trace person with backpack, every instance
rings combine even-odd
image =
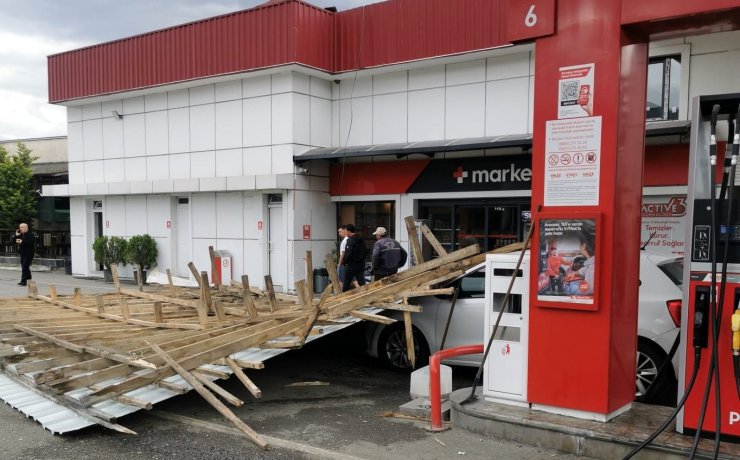
[[[398,272],[398,269],[404,266],[407,260],[407,253],[397,240],[388,237],[386,228],[382,227],[378,227],[372,235],[376,235],[376,241],[373,247],[372,256],[372,267],[375,280],[379,280]]]
[[[346,234],[349,238],[347,242],[344,254],[343,263],[345,267],[343,286],[343,292],[352,289],[352,280],[356,279],[360,286],[365,284],[364,272],[365,266],[366,250],[363,239],[355,232],[355,228],[353,224],[347,224],[345,230]]]

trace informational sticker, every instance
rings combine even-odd
[[[594,78],[595,64],[584,64],[576,66],[564,67],[559,69],[560,74],[559,78],[558,119],[562,119],[592,116],[593,112]]]
[[[668,256],[682,256],[684,252],[684,243],[686,227],[686,213],[687,209],[685,195],[667,195],[662,196],[649,196],[643,197],[641,213],[642,218],[641,233],[641,246],[647,251]]]
[[[596,225],[594,219],[541,219],[540,224],[540,238],[538,276],[538,300],[543,301],[586,304],[593,304],[597,271],[595,252]]]
[[[602,117],[597,117],[546,121],[545,182],[544,205],[549,206],[595,206],[599,204],[601,138]]]

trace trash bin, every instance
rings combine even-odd
[[[64,264],[65,274],[68,275],[72,275],[72,263],[71,258],[65,258],[64,260]]]
[[[316,268],[313,272],[313,281],[314,293],[321,293],[325,290],[328,285],[329,281],[329,277],[328,272],[326,268]]]

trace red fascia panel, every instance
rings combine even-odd
[[[431,160],[385,162],[337,164],[330,166],[330,196],[354,195],[399,194],[406,193],[419,175],[427,166]]]
[[[672,144],[668,145],[646,146],[645,150],[644,171],[643,186],[661,186],[686,185],[688,182],[689,144]]]
[[[641,0],[621,0],[621,24],[625,25],[659,21],[694,15],[698,15],[710,13],[715,13],[725,10],[739,10],[737,0],[714,0],[707,2],[703,2],[695,0],[652,0],[648,2]]]
[[[405,0],[381,2],[337,13],[337,59],[336,72],[341,72],[491,48],[507,44],[499,26],[500,0]]]
[[[79,98],[112,93],[194,79],[299,62],[316,68],[329,69],[333,67],[332,46],[334,14],[300,1],[293,1],[264,6],[90,47],[54,55],[48,57],[49,87],[49,101],[53,103]]]

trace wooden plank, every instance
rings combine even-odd
[[[329,275],[329,278],[335,294],[340,294],[342,291],[342,285],[339,279],[337,267],[332,254],[327,254],[325,261],[326,268]]]
[[[420,289],[409,291],[404,291],[397,294],[395,296],[396,299],[430,296],[437,295],[450,295],[454,293],[455,287],[448,287],[450,288],[430,289]]]
[[[73,303],[77,306],[81,306],[81,290],[78,286],[74,288],[73,299]]]
[[[134,290],[122,288],[119,293],[133,297],[156,301],[160,301],[166,304],[171,304],[189,307],[193,308],[197,310],[199,306],[198,302],[194,300],[181,299],[177,298],[154,293],[145,292],[141,292]]]
[[[268,443],[261,438],[257,433],[248,426],[232,412],[202,385],[199,381],[158,346],[155,344],[151,344],[152,349],[172,367],[172,369],[176,372],[185,380],[215,408],[231,422],[250,439],[263,449],[268,449]]]
[[[161,323],[165,320],[163,320],[162,309],[162,302],[160,301],[155,301],[154,304],[154,309],[155,323]]]
[[[163,380],[162,380],[154,384],[159,387],[176,393],[181,395],[187,393],[190,389],[190,388],[180,385]]]
[[[49,287],[50,294],[50,298],[54,301],[56,301],[58,300],[58,296],[56,288],[56,286],[52,284],[50,284]]]
[[[198,284],[199,287],[203,287],[201,285],[201,281],[200,274],[193,263],[194,262],[188,262],[188,267],[191,272],[191,273]]]
[[[265,366],[263,362],[257,362],[245,360],[240,359],[226,358],[228,360],[232,360],[241,368],[255,369],[259,370],[260,369],[264,369]],[[225,362],[228,364],[228,361]]]
[[[272,279],[270,274],[264,276],[266,288],[268,296],[270,308],[270,312],[275,312],[278,308],[273,284]]]
[[[385,309],[401,311],[406,311],[418,313],[422,311],[422,307],[417,305],[406,305],[394,303],[379,303],[375,302],[371,305],[374,307]]]
[[[126,320],[130,319],[130,312],[129,310],[127,298],[125,296],[121,296],[120,300],[120,304],[121,316]]]
[[[213,302],[213,308],[215,312],[217,318],[219,322],[224,322],[227,320],[221,300],[222,299],[215,299]]]
[[[186,347],[170,351],[185,369],[192,369],[251,347],[255,347],[269,340],[286,335],[300,328],[306,322],[302,317],[282,324],[275,325],[271,322],[259,325],[251,326],[246,330],[199,342]],[[136,375],[125,381],[108,387],[83,398],[83,405],[88,406],[155,382],[160,379],[174,375],[174,371],[168,367],[142,375]],[[227,339],[232,340],[224,343]]]
[[[99,315],[101,315],[105,313],[104,299],[104,295],[97,295],[96,298],[97,311]]]
[[[260,389],[254,384],[242,370],[242,369],[236,361],[232,359],[227,357],[225,360],[235,375],[255,398],[261,398],[262,394]]]
[[[209,246],[208,248],[211,265],[211,277],[215,286],[218,288],[220,285],[220,280],[216,275],[218,268],[216,262],[216,258],[215,251],[213,246]]]
[[[313,268],[312,255],[312,251],[308,250],[306,252],[306,279],[309,290],[312,296],[314,291],[313,276]]]
[[[241,280],[242,280],[243,298],[244,302],[245,310],[247,317],[252,318],[257,316],[257,312],[255,304],[251,292],[249,283],[249,279],[247,275],[242,275]]]
[[[299,280],[295,282],[295,286],[296,290],[302,310],[313,310],[313,305],[312,300],[313,298],[310,291],[310,287],[306,280]]]
[[[230,374],[226,372],[221,371],[211,368],[200,366],[196,370],[202,374],[224,380],[228,380],[230,378]]]
[[[20,325],[15,325],[16,329],[35,336],[70,350],[76,351],[81,353],[85,352],[90,354],[137,367],[152,369],[157,369],[156,365],[142,359],[137,359],[114,352],[104,351],[96,347],[76,344],[68,341],[62,340],[45,333]]]
[[[113,281],[117,292],[120,292],[121,287],[118,269],[118,265],[116,264],[111,264],[110,268]]]
[[[200,274],[201,283],[200,283],[202,295],[202,299],[206,306],[208,311],[212,311],[212,301],[211,290],[210,286],[207,272],[203,271]]]
[[[407,311],[403,311],[403,316],[405,329],[405,333],[407,349],[407,356],[413,368],[415,369],[415,363],[416,359],[413,340],[413,331],[412,326],[411,313]],[[403,303],[407,303],[405,299]]]
[[[440,256],[446,255],[447,251],[444,248],[439,242],[432,232],[426,224],[422,224],[421,229],[423,235],[432,246],[437,254]]]
[[[373,314],[357,310],[353,310],[349,312],[349,314],[358,318],[386,325],[394,324],[396,320],[391,318],[380,315]]]
[[[34,280],[28,280],[27,283],[27,293],[28,297],[34,297],[38,295],[38,288]]]
[[[241,407],[244,403],[244,402],[227,391],[208,378],[207,376],[196,370],[194,370],[190,373],[195,377],[204,385],[213,392],[220,396],[223,399],[230,404],[236,407]]]
[[[175,287],[173,281],[172,274],[170,268],[166,268],[166,273],[167,277],[171,295],[173,295],[174,297],[175,291]]]
[[[404,219],[406,224],[411,250],[414,260],[414,265],[421,265],[424,261],[420,243],[417,232],[415,220],[414,216],[408,216]]]

